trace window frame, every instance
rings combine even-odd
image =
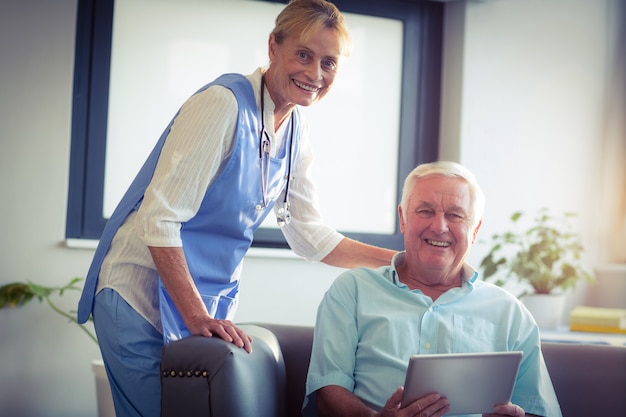
[[[102,215],[104,186],[107,121],[114,0],[79,0],[77,12],[69,187],[66,226],[66,239],[99,239],[107,219]],[[402,20],[404,24],[404,37],[399,152],[396,186],[399,200],[404,179],[417,164],[438,160],[442,59],[444,4],[430,1],[408,1],[362,2],[355,0],[335,0],[334,4],[345,12],[392,18]],[[348,232],[339,231],[351,238],[370,244],[399,250],[403,248],[403,242],[398,219],[392,234]],[[289,248],[279,229],[259,228],[255,233],[253,246],[268,248]]]

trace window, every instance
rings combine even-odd
[[[252,0],[79,0],[77,31],[70,178],[66,238],[98,239],[108,217],[172,116],[188,96],[200,87],[224,72],[251,73],[254,69],[267,64],[267,39],[275,17],[285,4]],[[325,220],[346,235],[368,243],[397,249],[403,247],[396,212],[403,179],[416,164],[437,159],[442,11],[441,3],[388,1],[380,4],[365,4],[355,0],[334,2],[345,14],[354,42],[353,55],[346,60],[333,90],[320,104],[303,109],[311,128],[311,139],[316,156],[315,177]],[[287,247],[272,214],[255,235],[254,246]]]

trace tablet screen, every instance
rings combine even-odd
[[[493,412],[494,405],[508,403],[511,399],[516,377],[522,357],[522,351],[505,352],[448,354],[414,355],[410,357],[404,388],[403,404],[408,404],[421,397],[430,393],[437,393],[448,399],[451,409],[447,415],[470,414],[479,414]]]

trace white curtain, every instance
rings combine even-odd
[[[609,12],[609,25],[615,29],[608,32],[616,35],[610,54],[607,90],[607,102],[605,132],[603,140],[602,171],[602,183],[599,188],[603,194],[597,211],[600,229],[601,246],[600,260],[607,263],[626,263],[626,0],[612,0]]]

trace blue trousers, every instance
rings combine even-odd
[[[93,310],[94,327],[97,335],[112,393],[116,415],[118,417],[160,417],[160,367],[163,336],[128,304],[117,292],[111,289],[104,289],[96,295]]]

